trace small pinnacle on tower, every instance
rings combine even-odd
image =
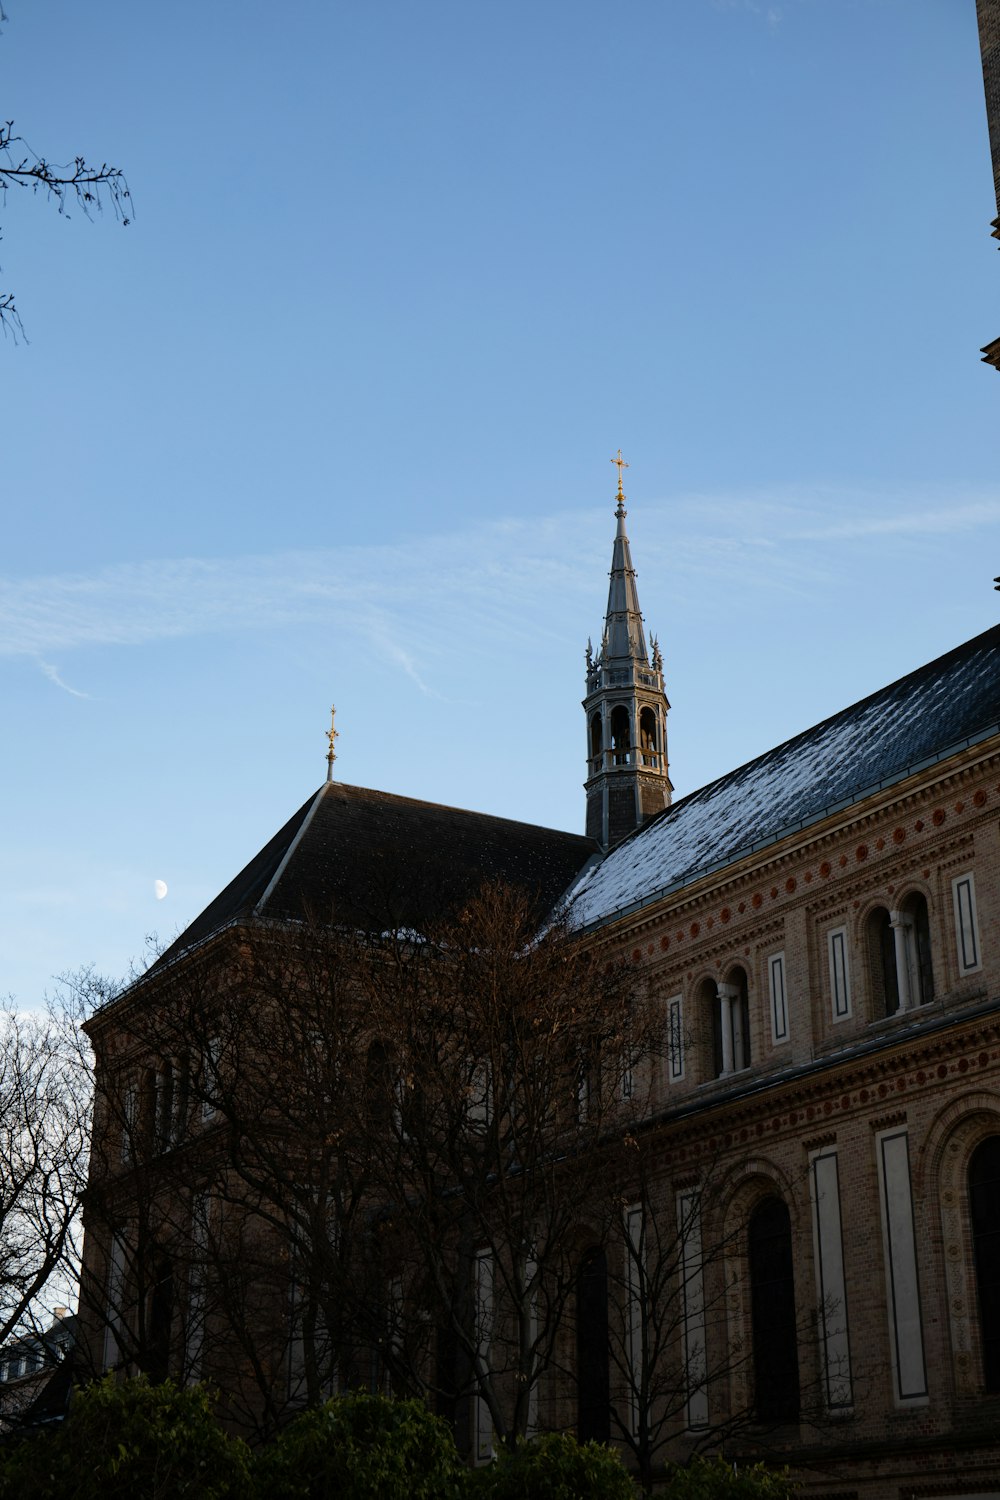
[[[335,742],[339,735],[335,727],[335,706],[331,706],[331,722],[330,729],[324,733],[328,741],[327,764],[327,771],[326,782],[333,782],[333,766],[336,759]]]

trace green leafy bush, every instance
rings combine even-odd
[[[339,1397],[296,1418],[260,1455],[257,1461],[257,1487],[261,1500],[458,1500],[464,1492],[465,1474],[448,1427],[417,1401],[394,1401],[360,1393]]]
[[[593,1442],[581,1444],[568,1434],[549,1434],[518,1445],[513,1451],[502,1451],[492,1465],[476,1473],[470,1486],[473,1494],[483,1500],[634,1500],[635,1489],[616,1451]]]
[[[56,1432],[43,1431],[0,1452],[0,1500],[167,1500],[249,1500],[251,1489],[248,1451],[242,1441],[228,1437],[216,1420],[208,1391],[201,1387],[181,1388],[168,1381],[151,1387],[144,1379],[120,1381],[111,1376],[76,1393],[66,1421]]]
[[[720,1457],[711,1458],[697,1457],[685,1466],[672,1468],[663,1494],[670,1500],[793,1500],[795,1492],[786,1470],[775,1470],[760,1464],[738,1466]]]

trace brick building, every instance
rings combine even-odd
[[[660,1420],[657,1462],[705,1446],[792,1461],[810,1492],[837,1497],[1000,1496],[1000,627],[987,632],[709,785],[674,801],[668,772],[663,657],[643,632],[620,480],[608,608],[599,650],[589,648],[585,696],[587,838],[327,782],[137,984],[89,1023],[98,1059],[99,1104],[83,1303],[93,1363],[235,1382],[248,1348],[207,1306],[199,1258],[208,1236],[205,1183],[231,1172],[242,1143],[213,1084],[222,1025],[210,1019],[162,1029],[184,994],[228,1006],[225,978],[247,933],[333,920],[340,932],[421,933],[489,877],[531,889],[539,913],[560,912],[606,967],[624,966],[659,1011],[663,1047],[629,1059],[612,1085],[652,1170],[619,1186],[626,1240],[586,1243],[547,1366],[533,1374],[530,1427],[561,1426],[630,1443],[642,1399]],[[294,1269],[273,1233],[239,1243],[242,1269],[256,1261],[254,1317],[267,1324],[275,1421],[295,1399]],[[470,1373],[461,1431],[472,1458],[489,1456],[490,1418]],[[379,1378],[408,1330],[371,1333],[376,1365],[337,1365],[336,1382]],[[248,1045],[238,1066],[279,1081],[288,1064],[275,1023],[264,1073]],[[493,1298],[496,1272],[482,1250],[469,1259],[472,1305]],[[630,1383],[666,1305],[673,1320],[647,1381]],[[310,1104],[320,1117],[349,1082],[335,1071]],[[144,1190],[150,1203],[184,1200],[167,1236],[161,1208],[138,1212]],[[608,1306],[624,1318],[623,1358],[615,1359]],[[488,1123],[485,1098],[467,1108],[477,1125]],[[667,1374],[676,1399],[665,1417]],[[651,1268],[656,1243],[670,1252]]]

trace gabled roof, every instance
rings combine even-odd
[[[541,920],[597,849],[591,840],[572,834],[330,781],[319,789],[153,965],[154,971],[237,919],[254,917],[332,922],[369,931],[403,928],[421,931],[462,905],[486,881],[494,879],[523,888],[535,903]]]
[[[1000,731],[1000,626],[990,630],[674,804],[611,851],[601,863],[582,873],[569,896],[571,921],[586,926],[600,924],[625,911],[638,908],[793,831],[806,826],[970,744]]]

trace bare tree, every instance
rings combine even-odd
[[[56,163],[36,153],[21,135],[15,133],[13,120],[0,123],[0,198],[6,203],[9,189],[23,189],[35,194],[40,193],[55,203],[61,215],[68,217],[70,209],[75,206],[88,218],[108,207],[122,226],[128,226],[132,217],[132,203],[127,181],[121,169],[105,163],[97,165],[78,155],[68,162]],[[13,292],[0,292],[0,327],[15,340],[25,335]],[[0,21],[7,19],[0,6]]]
[[[51,1321],[53,1304],[67,1301],[75,1286],[79,1267],[81,1197],[85,1178],[91,1119],[91,1081],[86,1051],[72,1015],[53,1005],[42,1015],[23,1014],[9,1002],[0,1009],[0,1343],[39,1332]]]
[[[360,980],[372,1030],[366,1092],[375,1127],[372,1166],[383,1208],[381,1244],[387,1323],[385,1358],[394,1378],[434,1394],[440,1408],[468,1415],[467,1445],[481,1458],[495,1439],[510,1445],[542,1424],[538,1392],[542,1376],[563,1364],[567,1310],[576,1294],[582,1254],[608,1237],[613,1146],[630,1092],[635,1058],[651,1056],[662,1032],[654,1009],[636,994],[631,972],[618,965],[604,968],[572,934],[554,926],[539,937],[532,903],[510,887],[489,886],[453,921],[428,934],[388,933],[370,947]],[[410,1347],[404,1332],[415,1325],[428,1331],[423,1346]]]

